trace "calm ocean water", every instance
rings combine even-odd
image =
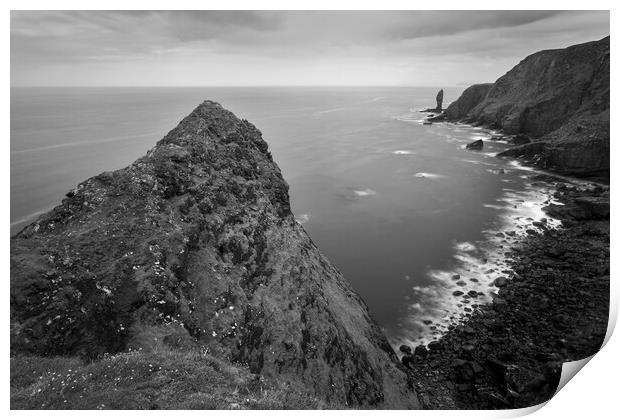
[[[507,146],[497,142],[486,142],[483,152],[466,151],[463,145],[478,138],[488,139],[491,133],[484,129],[452,124],[421,125],[424,115],[416,111],[433,104],[437,88],[395,88],[15,88],[11,89],[11,230],[13,234],[41,213],[60,203],[65,193],[81,181],[96,174],[126,166],[148,150],[204,99],[212,99],[258,126],[290,186],[293,211],[326,256],[336,265],[368,304],[374,316],[393,342],[425,340],[443,329],[435,323],[449,318],[488,296],[489,283],[502,268],[500,249],[503,245],[494,242],[495,233],[520,220],[545,216],[539,209],[550,186],[531,181],[531,171],[492,156]],[[453,298],[455,273],[468,283],[463,292],[474,289],[486,294],[476,299]],[[462,88],[445,89],[445,104],[455,100]]]

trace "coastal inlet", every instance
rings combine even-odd
[[[425,285],[415,285],[405,299],[411,302],[404,316],[398,322],[399,334],[390,336],[393,346],[406,345],[413,347],[433,341],[458,324],[466,320],[480,306],[500,299],[496,292],[509,281],[513,273],[510,267],[512,251],[527,235],[542,233],[560,226],[560,221],[546,214],[543,208],[555,202],[553,196],[557,179],[540,177],[542,172],[523,165],[516,161],[496,158],[496,154],[507,148],[514,140],[497,132],[464,124],[444,123],[425,128],[428,130],[437,130],[443,133],[445,141],[468,154],[467,162],[501,178],[503,185],[501,195],[487,202],[481,203],[481,207],[498,211],[482,232],[482,238],[476,235],[477,240],[454,240],[452,248],[452,259],[443,266],[428,268]],[[416,114],[412,112],[409,116],[399,117],[399,120],[415,124],[424,123],[428,114]],[[440,174],[416,173],[417,177],[432,180],[442,179]],[[469,147],[472,143],[480,145],[474,148]]]
[[[213,98],[260,128],[290,188],[291,206],[296,217],[322,251],[363,298],[395,348],[406,341],[429,342],[454,317],[491,298],[490,282],[503,275],[494,241],[514,241],[508,232],[518,235],[545,216],[537,210],[545,201],[550,186],[530,181],[531,172],[493,156],[509,146],[492,131],[458,124],[422,124],[427,114],[419,113],[437,93],[437,89],[403,87],[395,88],[268,88],[254,89],[234,88],[158,89],[134,88],[21,90],[12,88],[11,161],[11,228],[14,233],[52,207],[79,182],[100,173],[125,166],[142,155],[203,98]],[[445,88],[443,103],[449,103],[460,95],[460,89]],[[467,150],[464,146],[482,138],[483,150]],[[60,95],[73,105],[67,108],[58,105]],[[507,235],[502,240],[493,236],[500,231]],[[464,296],[452,296],[459,290]]]

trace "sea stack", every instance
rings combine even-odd
[[[444,92],[442,88],[437,94],[436,99],[437,106],[436,107],[436,112],[442,112],[443,108],[442,109],[443,101]]]

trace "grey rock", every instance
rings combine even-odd
[[[401,345],[399,348],[400,351],[405,354],[411,354],[412,350],[410,346],[406,345]]]
[[[125,168],[96,176],[81,183],[59,206],[39,218],[40,226],[32,224],[11,239],[11,325],[11,351],[42,355],[83,356],[93,357],[139,347],[150,349],[169,343],[176,347],[188,341],[224,358],[246,366],[251,373],[293,384],[327,400],[363,407],[414,408],[420,407],[387,340],[362,301],[337,269],[322,255],[290,210],[288,187],[259,130],[249,122],[240,119],[216,103],[206,100],[152,148],[147,155]],[[63,281],[33,281],[49,270],[56,270]],[[57,320],[51,326],[41,329],[42,319]],[[47,297],[57,295],[55,303]]]
[[[484,146],[484,144],[483,140],[477,140],[475,141],[470,143],[466,145],[466,149],[471,150],[482,150]]]

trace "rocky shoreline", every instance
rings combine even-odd
[[[454,243],[454,261],[448,266],[439,267],[429,270],[427,274],[431,280],[431,285],[413,288],[417,300],[425,303],[417,306],[407,317],[407,324],[398,335],[390,340],[396,350],[404,343],[412,348],[421,344],[425,345],[443,335],[449,325],[460,320],[463,315],[470,313],[479,306],[491,302],[493,295],[498,290],[495,279],[513,271],[509,270],[511,259],[504,256],[504,250],[512,246],[518,246],[529,233],[539,233],[558,227],[561,221],[550,216],[543,209],[553,202],[557,179],[532,179],[533,174],[542,173],[533,168],[520,165],[516,159],[504,164],[499,162],[488,170],[506,182],[504,190],[492,203],[482,203],[482,207],[490,207],[501,211],[482,232],[482,239],[468,241],[464,238]],[[474,129],[489,142],[509,143],[510,137],[493,131],[484,130],[481,134],[479,128],[467,125],[466,129]],[[517,187],[514,177],[525,178]]]
[[[509,269],[494,281],[499,290],[491,303],[478,306],[474,312],[464,314],[464,322],[452,324],[439,340],[412,349],[401,345],[402,359],[424,409],[499,409],[528,407],[546,401],[552,397],[558,385],[562,363],[589,357],[601,348],[607,327],[609,300],[609,187],[583,183],[573,184],[559,178],[551,178],[558,185],[554,199],[560,204],[551,204],[545,209],[550,215],[562,221],[560,229],[550,229],[541,224],[544,233],[530,232],[520,245],[506,246],[504,256],[511,261]],[[540,174],[539,179],[549,181],[549,176]]]

